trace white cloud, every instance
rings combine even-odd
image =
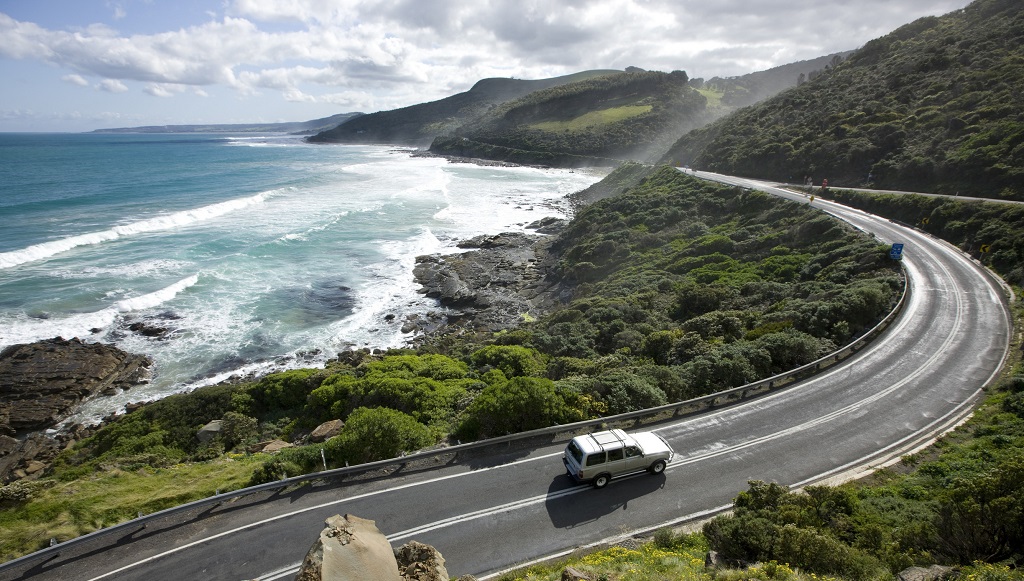
[[[61,80],[75,85],[84,87],[89,85],[88,81],[80,75],[76,74],[69,74],[61,77]]]
[[[125,34],[102,24],[86,24],[74,30],[52,30],[0,14],[0,58],[38,61],[65,69],[64,81],[82,86],[88,76],[103,78],[99,88],[113,92],[126,91],[128,80],[143,83],[145,94],[169,98],[190,88],[194,94],[207,96],[209,87],[228,87],[248,97],[262,90],[277,91],[286,102],[331,103],[341,106],[391,108],[440,98],[467,89],[479,79],[489,77],[543,78],[596,68],[623,68],[631,65],[654,70],[686,69],[693,76],[729,76],[853,48],[925,14],[943,13],[966,5],[969,0],[831,0],[718,0],[714,2],[691,0],[490,0],[225,0],[224,15],[188,27],[152,34]],[[124,0],[109,0],[106,5],[117,19],[127,15]]]
[[[186,85],[167,83],[147,83],[143,89],[143,92],[152,96],[159,97],[170,97],[183,92],[187,89]]]
[[[113,79],[103,79],[97,86],[100,90],[112,93],[122,93],[129,90],[127,86],[119,80]]]

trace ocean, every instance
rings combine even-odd
[[[136,401],[145,401],[219,382],[233,375],[320,366],[346,349],[401,347],[413,337],[401,330],[407,316],[439,309],[435,301],[419,294],[412,273],[416,255],[457,252],[456,242],[476,235],[525,230],[526,225],[543,217],[568,215],[566,195],[596,182],[605,172],[474,165],[411,155],[410,151],[381,146],[313,145],[288,135],[156,134],[0,134],[0,347],[58,336],[111,343],[127,351],[149,355],[155,361],[152,381],[116,396],[93,399],[71,421],[92,421]]]

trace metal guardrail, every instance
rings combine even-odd
[[[684,401],[607,417],[544,428],[411,454],[400,457],[288,478],[217,495],[160,511],[86,534],[1,564],[0,573],[33,562],[58,558],[62,552],[104,536],[137,531],[158,520],[205,508],[200,514],[207,514],[224,503],[266,491],[282,491],[291,487],[319,481],[335,481],[372,473],[374,478],[391,474],[407,467],[423,470],[455,463],[461,458],[480,457],[485,449],[503,446],[506,451],[511,449],[513,443],[518,443],[520,448],[540,446],[563,441],[594,429],[629,428],[671,420],[734,404],[755,397],[790,387],[831,367],[860,351],[887,329],[903,310],[910,296],[910,282],[903,268],[904,288],[899,300],[890,313],[871,329],[837,351],[797,368],[756,382]],[[447,462],[438,462],[441,456],[453,456]],[[273,495],[257,502],[274,499]]]

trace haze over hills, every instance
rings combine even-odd
[[[1024,85],[1024,4],[1016,0],[978,0],[964,9],[939,17],[925,17],[868,43],[840,65],[806,83],[682,137],[662,159],[718,172],[790,181],[827,178],[830,184],[978,195],[988,197],[1024,198],[1024,104],[1020,90]]]
[[[774,94],[826,68],[836,55],[829,55],[736,77],[688,80],[691,88],[677,82],[678,93],[667,92],[663,86],[655,90],[651,79],[666,73],[649,72],[631,66],[625,70],[594,70],[561,77],[528,81],[513,79],[483,79],[466,92],[437,101],[361,116],[309,139],[313,142],[334,143],[380,143],[426,147],[439,137],[432,150],[439,153],[518,162],[563,165],[615,164],[625,159],[654,160],[683,132],[699,127],[740,107]],[[628,82],[620,89],[617,104],[608,100],[609,83],[622,84],[625,78],[644,86],[629,94]],[[495,117],[507,113],[502,107],[516,108],[515,121]],[[645,73],[647,77],[625,77],[609,82],[608,76]],[[573,86],[558,96],[550,92],[554,88]],[[528,99],[529,105],[510,105],[516,99]],[[674,81],[687,78],[683,71],[677,71]],[[520,127],[512,127],[528,117],[533,120]],[[692,88],[706,98],[702,104]],[[647,138],[637,132],[642,125]]]

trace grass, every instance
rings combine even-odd
[[[209,462],[182,464],[160,469],[145,468],[134,472],[117,469],[104,470],[67,482],[49,479],[42,482],[41,488],[27,503],[0,507],[0,560],[7,561],[48,546],[51,538],[63,541],[137,517],[139,513],[148,514],[214,495],[218,490],[223,492],[247,486],[252,473],[263,459],[257,456],[233,458],[226,456]]]
[[[655,580],[688,581],[745,581],[751,579],[787,581],[828,581],[833,578],[802,573],[786,565],[773,562],[760,564],[744,570],[706,569],[704,557],[708,549],[706,541],[700,533],[676,535],[666,528],[656,534],[654,540],[632,548],[617,546],[608,549],[515,570],[499,576],[497,581],[559,581],[565,568],[571,567],[597,581],[650,581]]]
[[[597,126],[607,125],[650,112],[653,107],[649,105],[634,105],[630,106],[624,106],[589,112],[568,121],[552,121],[537,123],[529,125],[530,128],[550,132],[561,132],[566,131],[570,132],[585,131]]]
[[[724,92],[703,88],[696,90],[707,99],[707,111],[714,113],[724,113],[733,109],[722,104],[722,99]]]

